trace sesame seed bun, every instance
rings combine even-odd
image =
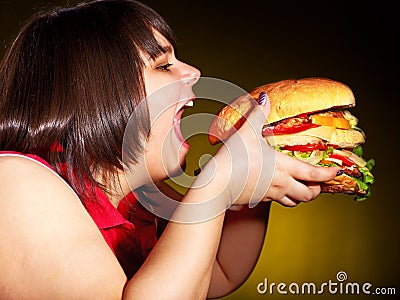
[[[355,107],[355,98],[351,89],[343,83],[326,78],[314,77],[299,79],[291,79],[283,80],[271,83],[258,87],[250,92],[251,96],[257,99],[260,92],[264,92],[268,95],[271,105],[271,110],[268,119],[268,123],[273,123],[283,119],[296,116],[300,114],[322,111],[330,109],[351,107]]]

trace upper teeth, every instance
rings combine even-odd
[[[194,104],[192,99],[191,101],[186,104],[185,105],[185,106],[192,107]]]

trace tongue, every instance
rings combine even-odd
[[[183,107],[181,110],[179,110],[174,119],[174,130],[176,135],[181,142],[184,147],[189,148],[189,145],[184,138],[181,131],[180,124],[181,117],[184,111]]]

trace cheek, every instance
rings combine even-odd
[[[144,75],[145,87],[147,95],[151,95],[151,94],[155,93],[161,89],[167,89],[172,83],[172,85],[180,79],[177,75],[170,73],[157,70],[153,70],[146,72],[145,70]]]
[[[176,106],[173,106],[163,111],[159,112],[155,115],[152,115],[151,124],[151,135],[154,139],[161,140],[165,139],[165,138],[169,131],[171,131],[173,128],[175,113]]]
[[[177,143],[180,143],[175,135],[173,122],[174,114],[172,110],[169,110],[159,116],[152,125],[150,137],[146,145],[145,156],[146,167],[150,175],[153,180],[162,180],[170,176],[174,176],[177,172],[181,172],[181,166],[185,160],[186,152],[182,153]]]
[[[146,159],[149,166],[155,165],[160,166],[162,159],[162,152],[166,150],[164,149],[168,143],[168,136],[173,128],[173,114],[165,112],[160,114],[156,119],[152,121],[151,127],[150,136],[145,148],[146,154]]]
[[[147,96],[148,95],[150,95],[157,91],[162,85],[162,82],[159,81],[156,76],[146,76],[144,77],[145,83],[145,87]]]
[[[161,154],[162,148],[162,139],[158,138],[154,135],[152,134],[148,141],[146,145],[145,152],[145,158],[146,168],[153,179],[156,174],[160,173],[162,166],[162,158]]]
[[[158,71],[151,71],[144,74],[145,86],[146,93],[150,111],[156,114],[167,109],[172,105],[180,100],[180,96],[183,88],[182,82],[169,73]]]
[[[151,138],[157,140],[157,142],[151,144],[158,146],[162,144],[170,133],[173,131],[175,114],[177,110],[178,106],[179,95],[176,90],[161,88],[156,92],[149,96],[148,97],[148,106],[150,115],[151,127]]]

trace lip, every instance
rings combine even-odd
[[[182,102],[182,105],[178,106],[178,108],[175,114],[174,120],[173,121],[174,127],[174,131],[176,135],[182,144],[182,146],[189,150],[190,146],[184,138],[181,131],[180,125],[180,121],[183,113],[186,107],[194,106],[189,104],[195,99],[194,97],[189,99],[184,102]]]
[[[187,105],[191,102],[195,100],[195,96],[193,95],[192,97],[185,100],[186,101],[182,101],[178,102],[181,104],[177,107],[177,111],[176,109],[175,115],[176,115],[186,106],[193,106],[193,105]]]

